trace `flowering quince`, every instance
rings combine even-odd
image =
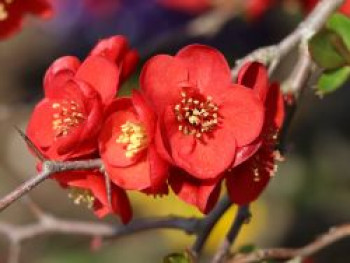
[[[100,219],[110,213],[119,214],[123,223],[128,223],[132,216],[132,212],[128,198],[125,192],[114,184],[111,185],[111,199],[109,203],[104,177],[99,171],[73,171],[71,172],[67,172],[56,176],[60,176],[59,181],[62,187],[70,189],[69,197],[73,200],[76,205],[85,204],[88,208],[93,209],[94,212]]]
[[[52,15],[52,11],[51,6],[47,0],[32,0],[28,1],[18,0],[0,0],[0,40],[9,37],[17,31],[21,29],[23,22],[24,17],[28,14],[32,14],[44,18],[48,18]]]
[[[265,119],[262,132],[256,143],[241,149],[242,155],[247,152],[252,152],[252,148],[256,149],[255,145],[260,145],[258,149],[248,160],[244,161],[243,157],[240,163],[235,163],[232,169],[230,169],[225,173],[227,189],[230,197],[233,202],[241,205],[250,203],[256,199],[265,188],[271,178],[274,174],[276,168],[275,161],[279,156],[275,149],[277,142],[278,134],[283,123],[284,117],[284,106],[283,97],[278,84],[265,85],[268,79],[264,66],[258,63],[247,63],[240,71],[238,78],[238,83],[252,88],[260,98],[265,106]]]
[[[262,128],[264,116],[263,105],[253,91],[241,85],[231,83],[230,69],[223,55],[215,49],[202,45],[190,45],[179,51],[176,56],[158,55],[149,60],[143,69],[141,76],[141,88],[146,96],[151,102],[158,117],[158,121],[155,139],[158,151],[170,163],[186,171],[195,178],[203,180],[220,178],[221,173],[231,166],[236,156],[236,149],[250,144],[259,136]]]
[[[148,193],[156,194],[161,193],[167,193],[166,183],[168,172],[168,166],[167,162],[163,160],[157,152],[154,142],[154,137],[156,125],[156,117],[153,111],[139,92],[134,91],[131,98],[124,98],[116,99],[111,105],[108,110],[107,118],[102,128],[99,138],[99,147],[101,156],[108,174],[112,181],[117,185],[124,189],[131,190],[142,190]]]
[[[44,80],[44,89],[45,97],[35,108],[27,128],[27,136],[47,159],[62,161],[96,157],[98,152],[98,137],[107,109],[113,102],[120,85],[122,77],[128,76],[135,67],[137,56],[128,54],[130,53],[127,41],[122,37],[116,36],[99,42],[88,57],[82,63],[75,57],[68,56],[60,58],[53,63],[47,71]],[[102,216],[110,212],[121,214],[123,222],[127,222],[131,216],[129,205],[125,192],[117,186],[112,186],[111,204],[108,203],[104,177],[98,172],[77,171],[60,173],[52,177],[65,187],[76,187],[81,189],[77,192],[88,193],[90,195],[79,195],[77,201],[83,199],[92,203],[96,214]],[[40,171],[41,164],[37,167]],[[134,59],[125,59],[129,57]]]
[[[213,208],[218,199],[220,191],[222,179],[226,179],[227,190],[232,201],[238,204],[246,204],[256,199],[264,189],[273,174],[275,167],[275,149],[278,132],[282,124],[284,117],[284,110],[283,99],[277,84],[268,85],[268,79],[266,70],[260,63],[248,63],[239,71],[238,83],[254,92],[265,106],[265,112],[264,125],[261,133],[258,138],[250,144],[237,149],[236,156],[231,168],[227,169],[218,180],[201,180],[192,178],[187,172],[177,170],[171,173],[169,180],[170,185],[176,194],[183,200],[188,203],[198,207],[202,212],[207,213]]]
[[[68,56],[57,59],[48,69],[44,78],[44,87],[45,97],[36,107],[30,120],[27,130],[27,135],[33,142],[43,153],[47,158],[55,160],[65,160],[79,157],[96,152],[98,148],[97,143],[98,132],[102,124],[103,114],[104,109],[112,102],[115,97],[120,85],[120,79],[124,67],[128,73],[123,75],[126,76],[135,68],[135,62],[130,63],[124,62],[124,58],[128,56],[129,52],[126,40],[122,37],[115,37],[109,39],[101,40],[92,51],[90,56],[82,63],[75,57]]]

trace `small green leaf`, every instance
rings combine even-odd
[[[349,79],[350,75],[350,66],[346,66],[348,67],[343,67],[338,69],[327,71],[323,73],[318,81],[317,85],[318,93],[321,95],[327,94],[332,92],[338,89],[339,88]]]
[[[166,263],[193,263],[193,261],[192,257],[189,252],[184,252],[180,253],[174,253],[170,254],[165,257],[163,262]]]
[[[350,51],[350,19],[346,16],[339,13],[337,13],[333,15],[328,19],[326,27],[331,30],[338,34],[342,39],[348,51],[349,49]]]
[[[245,245],[239,248],[238,252],[241,253],[245,254],[250,253],[256,250],[258,248],[253,244],[247,244],[249,245]]]
[[[329,30],[324,29],[312,37],[309,42],[309,50],[312,57],[315,62],[321,67],[327,69],[333,69],[338,68],[346,64],[346,59],[340,55],[338,51],[334,45],[335,42],[342,43],[341,38],[335,33]]]

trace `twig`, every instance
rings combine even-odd
[[[218,220],[231,204],[228,198],[224,198],[220,201],[215,209],[204,218],[185,218],[181,217],[153,218],[137,219],[126,225],[115,225],[103,223],[69,220],[57,218],[51,215],[46,213],[27,196],[25,202],[37,219],[37,222],[21,226],[0,222],[0,235],[6,236],[10,242],[9,258],[9,262],[16,263],[19,256],[21,242],[37,237],[41,235],[54,234],[93,236],[98,236],[107,239],[114,239],[135,233],[149,230],[162,229],[179,229],[190,235],[196,234],[200,240],[205,240],[209,233],[212,227]]]
[[[301,43],[306,43],[315,33],[321,29],[330,15],[342,4],[344,0],[321,0],[307,18],[290,34],[279,43],[275,45],[260,48],[254,51],[245,57],[237,61],[235,66],[232,72],[232,76],[235,81],[239,70],[241,66],[247,62],[256,61],[266,64],[270,64],[269,72],[272,73],[275,69],[283,57],[287,55],[291,50]]]
[[[7,207],[25,194],[32,190],[34,188],[52,175],[59,172],[77,170],[83,170],[98,169],[101,167],[102,163],[100,159],[93,159],[95,160],[78,161],[64,162],[46,161],[43,163],[42,170],[40,173],[28,180],[15,189],[0,200],[0,212],[4,210]]]
[[[345,238],[350,237],[350,224],[347,224],[332,228],[326,233],[311,243],[301,248],[294,249],[284,248],[264,249],[258,250],[248,254],[238,254],[232,258],[228,263],[251,263],[269,259],[276,259],[283,260],[281,259],[301,258],[305,258],[314,254],[321,250],[326,248],[338,241]]]
[[[236,216],[230,229],[226,237],[220,246],[213,258],[212,263],[220,263],[224,262],[226,258],[229,253],[230,248],[234,243],[244,223],[245,223],[250,219],[251,215],[249,208],[249,206],[240,206]]]
[[[232,204],[228,196],[225,196],[217,205],[212,211],[206,218],[207,219],[202,221],[201,231],[197,236],[196,240],[192,247],[191,251],[193,255],[193,256],[198,257],[207,239],[211,232],[211,231],[215,225],[222,216]]]

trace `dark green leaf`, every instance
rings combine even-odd
[[[252,244],[247,244],[249,245],[245,245],[239,248],[238,252],[240,253],[244,253],[245,254],[250,253],[256,250],[257,248],[256,246]]]
[[[346,66],[348,67],[344,67],[333,70],[324,72],[318,81],[317,88],[320,95],[331,93],[339,88],[349,79],[350,75],[350,66]]]
[[[193,261],[191,255],[190,256],[189,252],[184,252],[180,253],[173,253],[165,257],[163,262],[166,263],[192,263]]]
[[[341,38],[335,33],[329,30],[324,29],[311,38],[309,42],[309,50],[312,57],[315,62],[321,67],[327,69],[333,69],[338,68],[346,64],[346,59],[340,55],[337,49],[335,48],[334,43],[338,42],[342,42]]]

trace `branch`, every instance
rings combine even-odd
[[[350,224],[345,224],[331,229],[313,242],[301,248],[295,249],[282,248],[268,249],[264,249],[258,250],[248,254],[238,254],[232,258],[228,263],[248,263],[259,262],[263,260],[274,259],[280,260],[284,259],[301,258],[305,258],[311,256],[316,253],[328,247],[338,241],[345,238],[350,237]]]
[[[245,223],[250,219],[251,215],[249,208],[249,206],[240,206],[236,216],[231,227],[231,228],[227,234],[226,238],[224,240],[213,258],[212,263],[223,263],[229,253],[230,248],[234,243],[244,223]]]
[[[42,170],[40,173],[26,181],[4,197],[0,201],[0,213],[11,204],[37,186],[52,175],[59,172],[76,170],[80,170],[99,169],[102,167],[102,163],[100,159],[92,159],[94,160],[79,161],[63,162],[47,161],[43,162]]]
[[[194,257],[198,257],[199,256],[204,245],[213,228],[218,221],[227,210],[232,204],[228,196],[225,196],[217,205],[212,211],[206,218],[206,219],[202,221],[201,232],[198,233],[197,238],[193,246],[192,247],[191,251]]]
[[[247,62],[258,61],[262,63],[270,66],[269,72],[272,73],[278,65],[282,58],[285,56],[299,44],[301,43],[305,44],[313,35],[321,29],[327,20],[330,15],[342,4],[344,0],[335,0],[331,1],[327,0],[321,0],[305,20],[290,34],[279,43],[275,45],[260,48],[254,51],[245,57],[241,59],[236,61],[236,65],[232,71],[232,76],[234,80],[237,78],[238,73],[241,66]]]

